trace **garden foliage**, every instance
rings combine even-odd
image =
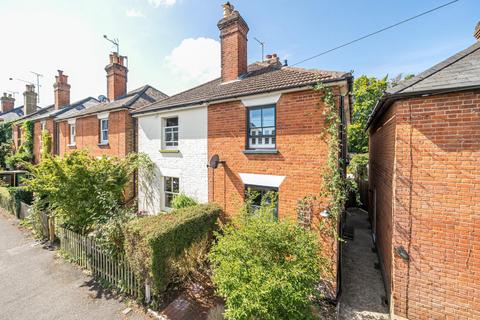
[[[143,217],[130,221],[125,227],[125,243],[124,245],[127,257],[137,274],[142,278],[153,284],[154,291],[157,293],[164,291],[169,283],[172,281],[172,272],[168,266],[168,261],[177,257],[180,255],[195,242],[203,238],[215,229],[221,210],[218,206],[210,204],[202,204],[200,205],[174,210],[170,213],[156,215]]]
[[[22,131],[24,136],[22,145],[19,146],[16,152],[6,157],[5,162],[7,167],[12,170],[19,169],[25,169],[33,160],[33,137],[34,123],[28,120],[22,123]]]
[[[197,205],[197,202],[192,198],[183,193],[180,193],[173,198],[172,203],[172,207],[175,209],[179,209]]]
[[[320,275],[320,264],[318,240],[314,233],[308,231],[292,222],[283,220],[277,221],[272,215],[270,209],[265,210],[259,209],[252,215],[247,215],[225,228],[222,233],[218,233],[218,242],[213,245],[209,256],[211,262],[213,274],[213,281],[217,288],[217,294],[226,299],[226,318],[233,319],[311,319],[311,297],[315,294]]]

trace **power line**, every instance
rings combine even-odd
[[[435,11],[450,5],[460,0],[454,0],[449,2],[429,10],[421,13],[409,18],[396,23],[392,25],[388,26],[376,31],[350,41],[328,50],[322,52],[318,54],[300,61],[292,65],[293,66],[300,64],[331,52],[347,46],[367,38],[400,25]]]

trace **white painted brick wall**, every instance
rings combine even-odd
[[[153,185],[149,187],[152,192],[151,202],[147,203],[145,195],[146,191],[140,182],[139,186],[138,202],[140,210],[144,210],[150,213],[157,213],[164,209],[163,182],[163,176],[180,177],[180,190],[200,202],[208,202],[208,170],[206,166],[208,162],[207,137],[207,107],[199,107],[193,109],[172,111],[167,113],[142,116],[138,118],[138,151],[148,154],[156,166],[156,177]],[[162,119],[178,115],[179,121],[179,153],[160,153],[162,146]]]

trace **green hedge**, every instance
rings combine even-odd
[[[175,210],[170,213],[144,217],[129,222],[124,228],[125,240],[124,246],[127,257],[135,271],[141,278],[149,280],[153,285],[154,292],[159,292],[164,291],[171,280],[171,273],[168,269],[168,261],[176,257],[180,254],[193,243],[212,231],[216,228],[216,222],[222,210],[217,206],[210,204],[203,204],[196,206]]]
[[[14,215],[18,215],[20,208],[20,201],[30,205],[33,200],[33,194],[24,187],[0,187],[0,206],[8,212]]]

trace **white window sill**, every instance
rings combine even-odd
[[[67,144],[67,147],[71,148],[75,148],[76,146],[76,144],[74,143],[72,144]]]
[[[108,146],[109,144],[109,142],[107,141],[105,142],[101,142],[97,145],[100,146]]]
[[[274,149],[270,149],[264,148],[266,149],[249,149],[243,150],[243,153],[246,154],[277,154],[279,153],[277,149],[273,148]]]

